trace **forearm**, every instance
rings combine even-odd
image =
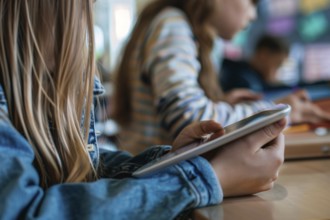
[[[46,190],[40,187],[40,176],[33,165],[34,155],[31,147],[21,135],[9,125],[0,121],[0,199],[4,202],[0,203],[0,219],[32,219],[36,218],[47,219],[104,219],[108,218],[119,219],[171,219],[184,210],[209,205],[218,204],[222,199],[221,189],[211,166],[207,161],[199,157],[189,161],[185,161],[175,166],[170,167],[155,175],[145,178],[128,178],[118,179],[104,178],[94,182],[84,183],[66,183],[53,185]],[[107,161],[109,165],[129,159],[130,155],[118,154],[117,160]]]
[[[184,127],[195,121],[210,120],[214,120],[225,126],[234,122],[235,122],[256,112],[270,107],[274,105],[272,102],[266,101],[257,101],[240,103],[233,106],[225,102],[214,102],[207,97],[198,85],[189,86],[194,83],[189,83],[189,79],[173,82],[172,83],[178,86],[177,88],[162,92],[164,96],[159,98],[158,111],[162,122],[162,126],[175,137]],[[178,72],[174,74],[182,74]]]
[[[141,179],[127,178],[119,180],[113,179],[102,179],[93,183],[62,184],[54,185],[46,191],[39,187],[39,178],[32,166],[27,164],[25,160],[1,157],[2,165],[6,163],[6,170],[9,172],[1,172],[1,179],[0,183],[1,191],[1,197],[3,202],[0,206],[1,219],[35,218],[39,217],[47,219],[79,219],[83,218],[90,219],[102,219],[111,217],[113,219],[172,219],[181,212],[187,209],[216,204],[220,203],[222,198],[222,193],[212,170],[205,160],[199,158],[184,162],[176,166],[171,167],[156,175]]]

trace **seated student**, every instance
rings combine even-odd
[[[99,151],[94,128],[93,96],[102,92],[102,88],[95,76],[92,0],[0,0],[0,74],[0,219],[161,219],[167,220],[173,219],[184,211],[196,208],[220,203],[224,196],[232,196],[252,194],[271,188],[278,174],[279,168],[283,161],[284,143],[282,131],[285,126],[285,120],[281,121],[231,143],[224,150],[214,152],[212,157],[197,157],[167,168],[153,175],[141,178],[132,178],[131,173],[144,164],[169,151],[170,146],[156,146],[135,157],[123,152]],[[204,135],[213,133],[213,137],[219,137],[223,132],[221,126],[213,121],[205,121],[190,125],[178,137],[173,145],[177,148],[200,138]]]
[[[253,55],[247,60],[235,60],[223,59],[220,77],[220,82],[224,91],[228,91],[239,88],[247,88],[259,93],[263,93],[270,90],[281,87],[275,85],[277,72],[287,58],[289,52],[289,48],[286,42],[282,38],[269,35],[264,35],[259,38],[256,44]],[[282,88],[288,88],[284,84]]]
[[[134,154],[142,152],[146,146],[158,144],[170,144],[183,128],[194,121],[208,120],[212,119],[225,126],[274,104],[268,101],[254,101],[260,97],[250,93],[246,96],[246,91],[235,91],[224,94],[219,86],[218,77],[210,57],[214,39],[218,37],[225,39],[230,39],[256,17],[256,10],[255,5],[258,1],[246,0],[191,0],[187,1],[177,0],[155,0],[148,4],[141,13],[126,47],[116,75],[114,103],[114,112],[113,116],[120,125],[122,129],[120,133],[120,147]],[[309,108],[308,100],[304,100],[296,95],[292,95],[283,101],[292,106],[291,122],[314,119],[323,120],[330,119],[330,114],[316,114],[313,108]],[[303,110],[301,105],[306,106]]]
[[[328,81],[317,81],[312,83],[300,82],[294,85],[289,85],[281,84],[276,78],[277,71],[282,66],[283,62],[287,59],[289,51],[289,46],[283,38],[266,34],[260,37],[256,43],[254,52],[250,58],[246,60],[234,60],[226,59],[222,60],[222,67],[220,77],[220,83],[224,91],[227,92],[234,91],[238,89],[248,89],[260,94],[264,94],[264,98],[272,99],[273,100],[291,93],[298,90],[298,88],[307,91],[311,99],[316,99],[328,98],[330,89]]]

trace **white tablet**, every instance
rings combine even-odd
[[[205,153],[209,151],[223,146],[228,143],[260,129],[271,124],[276,122],[283,118],[289,114],[291,109],[289,105],[279,104],[270,109],[261,111],[255,114],[230,125],[224,127],[225,133],[223,136],[217,138],[210,141],[204,142],[195,142],[191,144],[169,153],[143,166],[137,170],[131,175],[138,177],[149,175],[164,168],[168,166],[173,165],[181,161],[189,159]]]

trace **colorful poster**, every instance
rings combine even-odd
[[[273,1],[269,1],[268,10],[269,12],[271,17],[294,16],[292,15],[295,15],[297,13],[299,4],[299,0],[271,0]]]
[[[295,56],[291,56],[280,71],[278,76],[281,81],[294,84],[298,81],[303,83],[305,81],[330,80],[330,63],[329,59],[330,55],[330,0],[261,0],[258,9],[259,15],[258,19],[252,24],[247,35],[240,35],[235,40],[237,46],[242,44],[242,54],[247,57],[253,53],[256,41],[264,34],[270,34],[282,37],[291,45],[291,52],[294,45],[301,45],[301,49],[295,50]]]
[[[330,43],[326,43],[328,44],[315,44],[309,45],[305,47],[305,53],[303,65],[303,79],[306,81],[311,82],[321,80],[330,80],[330,64],[329,60],[330,54]]]
[[[327,32],[329,24],[327,18],[324,14],[319,12],[320,13],[314,13],[307,16],[303,18],[302,19],[300,23],[299,29],[299,33],[301,37],[304,41],[312,41],[316,40],[320,37]]]
[[[271,33],[269,34],[279,35],[284,36],[282,35],[287,35],[291,33],[292,33],[296,26],[296,23],[295,18],[291,17],[283,17],[279,18],[271,19],[267,24],[267,32]]]
[[[300,0],[300,8],[302,12],[307,14],[311,13],[328,8],[329,6],[330,8],[330,0]]]

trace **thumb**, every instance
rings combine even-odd
[[[265,146],[268,143],[278,137],[285,127],[287,122],[285,118],[277,122],[263,128],[243,138],[247,143],[251,143],[247,145],[251,147],[252,152],[256,152],[261,148]]]

